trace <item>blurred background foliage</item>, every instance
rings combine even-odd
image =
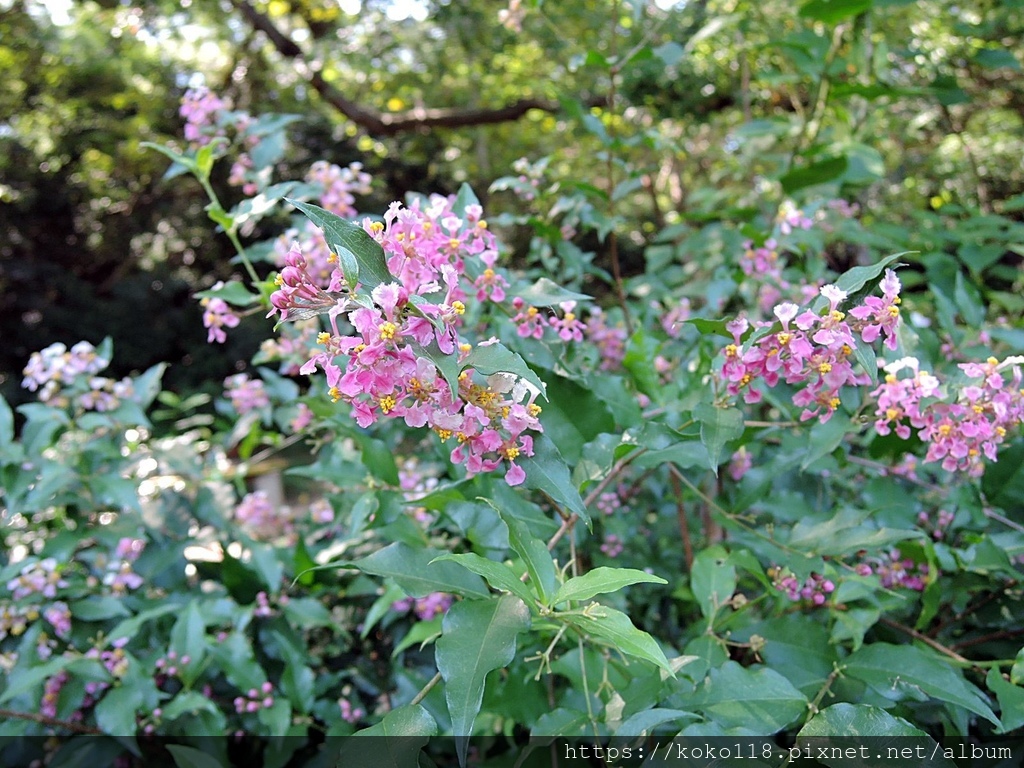
[[[1024,208],[1024,84],[1020,62],[1024,1],[866,0],[792,2],[595,0],[580,3],[488,0],[170,0],[134,4],[112,0],[0,0],[0,328],[0,393],[18,403],[20,372],[30,353],[54,341],[115,339],[122,374],[169,359],[166,385],[183,394],[242,369],[265,333],[262,317],[249,318],[224,347],[208,347],[193,293],[236,272],[227,239],[209,236],[199,185],[162,181],[167,159],[140,147],[142,141],[165,143],[181,135],[178,101],[189,85],[203,84],[249,113],[300,113],[278,178],[299,178],[315,159],[362,163],[375,178],[375,193],[361,207],[374,214],[411,191],[453,192],[466,180],[478,191],[490,214],[516,206],[510,195],[486,196],[488,185],[521,157],[550,158],[549,177],[583,179],[598,191],[620,184],[612,198],[626,275],[642,270],[644,250],[664,228],[732,218],[823,183],[861,206],[864,222],[880,236],[983,277],[997,311],[1021,312],[1019,219]],[[268,218],[249,238],[272,237],[285,222]],[[608,242],[592,241],[596,267],[608,266]],[[530,234],[508,229],[505,240],[519,247]],[[238,193],[219,178],[217,190],[230,203]],[[830,254],[840,268],[857,254]]]

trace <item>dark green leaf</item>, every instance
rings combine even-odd
[[[845,156],[821,160],[808,165],[790,170],[779,179],[784,191],[790,195],[799,190],[812,186],[838,180],[846,171],[849,164]]]
[[[729,407],[718,407],[710,403],[702,402],[693,411],[693,417],[701,423],[700,431],[701,441],[707,452],[709,466],[717,476],[722,450],[727,442],[739,438],[744,433],[744,414],[739,408]]]
[[[570,512],[577,515],[590,529],[591,525],[590,517],[577,488],[572,482],[569,470],[554,444],[544,435],[534,439],[534,456],[521,456],[516,460],[526,473],[525,488],[541,491],[549,496],[554,501]]]
[[[172,744],[165,747],[171,754],[177,768],[224,768],[220,762],[204,751],[183,745]]]
[[[593,297],[565,289],[546,277],[541,277],[534,284],[517,294],[528,305],[536,307],[551,307],[567,301],[591,301]]]
[[[489,672],[509,665],[515,656],[517,635],[530,628],[530,611],[518,597],[507,595],[497,599],[463,601],[453,605],[444,618],[441,637],[436,643],[436,660],[438,669],[445,682],[445,695],[456,741],[460,764],[465,765],[469,738],[482,702],[486,677]]]
[[[567,601],[586,601],[599,594],[616,592],[626,586],[639,583],[667,584],[668,582],[661,578],[637,569],[604,567],[594,569],[581,576],[569,579],[559,589],[551,601],[552,606]]]
[[[594,602],[583,611],[577,613],[555,614],[563,621],[575,627],[591,638],[625,655],[651,662],[663,670],[669,675],[674,677],[674,671],[657,642],[651,635],[635,627],[629,617],[620,611]]]
[[[873,0],[811,0],[800,7],[799,13],[800,17],[821,21],[827,24],[835,24],[850,17],[855,16],[870,10],[873,5]]]
[[[846,659],[845,672],[849,676],[866,682],[882,695],[891,698],[903,688],[911,688],[935,699],[953,704],[983,717],[998,726],[999,721],[978,689],[963,679],[961,674],[938,657],[914,646],[883,643],[875,643],[864,646]]]
[[[527,525],[513,515],[496,508],[508,529],[510,546],[524,560],[534,589],[545,603],[549,604],[556,587],[556,573],[551,554],[544,541],[533,535]]]
[[[456,554],[447,553],[438,557],[435,561],[452,561],[458,563],[472,572],[484,578],[492,588],[509,592],[519,597],[527,605],[533,604],[536,598],[508,565],[484,558],[474,553]]]
[[[419,598],[435,592],[455,593],[478,598],[487,597],[491,594],[483,580],[460,565],[447,562],[433,562],[445,552],[432,549],[415,549],[403,543],[395,542],[369,556],[349,563],[367,573],[392,578],[411,596]]]
[[[771,668],[746,668],[733,661],[727,661],[721,668],[710,670],[703,683],[697,688],[690,703],[693,708],[701,711],[725,728],[744,728],[756,733],[773,733],[784,728],[799,718],[806,710],[809,701],[784,677]]]
[[[525,380],[531,384],[544,396],[545,390],[545,384],[529,367],[519,354],[510,350],[500,343],[477,345],[461,363],[461,369],[471,368],[485,376],[501,373],[508,373]]]
[[[700,552],[694,560],[690,576],[690,587],[701,608],[701,613],[710,621],[715,615],[732,597],[737,585],[736,570],[734,565],[729,561],[727,553],[719,546]]]
[[[312,222],[323,230],[326,242],[339,257],[343,257],[342,249],[350,251],[358,263],[359,281],[365,290],[369,291],[381,284],[393,282],[394,278],[388,271],[384,250],[361,226],[346,220],[318,206],[287,198],[288,202],[304,213]]]

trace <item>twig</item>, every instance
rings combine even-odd
[[[965,663],[971,665],[975,665],[970,660],[957,653],[953,650],[913,628],[893,620],[886,617],[880,617],[880,623],[900,631],[927,645],[938,652],[961,663]]]
[[[0,709],[0,718],[11,718],[31,721],[45,725],[63,728],[79,733],[95,735],[103,735],[101,730],[80,724],[36,713],[21,712],[5,709]]]
[[[410,702],[410,706],[418,705],[436,685],[442,678],[440,671],[438,671],[423,687]]]

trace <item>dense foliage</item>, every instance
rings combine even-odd
[[[4,764],[21,764],[58,749],[51,763],[299,766],[337,764],[338,735],[388,735],[460,737],[424,747],[439,760],[502,765],[548,757],[527,747],[529,736],[760,736],[780,747],[821,735],[902,736],[1016,747],[1024,713],[1020,559],[1024,553],[1024,472],[1019,165],[999,163],[1018,148],[1017,59],[1004,47],[1020,23],[1013,3],[961,9],[934,23],[913,2],[812,1],[803,5],[694,3],[672,12],[615,2],[601,15],[540,3],[446,3],[425,22],[383,25],[388,3],[343,20],[334,4],[232,4],[267,40],[245,46],[274,65],[309,62],[330,49],[344,20],[360,42],[314,91],[360,126],[364,157],[326,160],[289,148],[322,121],[295,98],[292,113],[251,109],[206,86],[184,90],[178,139],[132,142],[130,152],[165,167],[163,194],[188,196],[195,229],[204,205],[211,227],[193,249],[220,242],[233,250],[197,288],[189,317],[216,357],[241,331],[263,334],[250,366],[227,366],[205,393],[170,391],[164,361],[126,377],[109,374],[120,340],[40,343],[18,378],[36,400],[13,409],[0,399],[0,468],[5,546],[0,603],[0,736],[62,736],[2,743]],[[452,137],[467,104],[484,110],[527,94],[544,77],[577,93],[528,113],[537,135],[509,126]],[[436,131],[407,138],[347,113],[334,88],[395,114],[424,94],[451,94],[455,107],[434,114]],[[448,148],[444,180],[387,205],[378,176],[391,153],[424,151],[435,142]],[[32,111],[22,111],[3,140],[25,144]],[[144,23],[139,9],[136,30],[182,28],[161,16]],[[429,68],[461,44],[467,64]],[[482,49],[502,52],[489,68],[470,55]],[[565,35],[599,21],[593,37]]]

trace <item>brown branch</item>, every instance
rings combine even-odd
[[[258,11],[246,0],[231,0],[231,4],[251,26],[265,34],[268,40],[282,57],[296,62],[298,71],[323,100],[370,135],[384,137],[408,131],[422,131],[434,128],[456,128],[512,122],[520,119],[533,109],[555,114],[563,108],[558,101],[533,97],[525,97],[504,106],[489,108],[417,108],[403,112],[387,113],[357,103],[348,98],[308,64],[303,49],[284,33],[266,16]],[[604,97],[595,97],[583,101],[586,107],[603,106],[609,101]]]
[[[102,734],[101,730],[77,723],[43,715],[39,713],[34,713],[22,712],[5,709],[0,709],[0,718],[8,718],[26,720],[49,726],[59,727],[79,733],[97,735]]]

